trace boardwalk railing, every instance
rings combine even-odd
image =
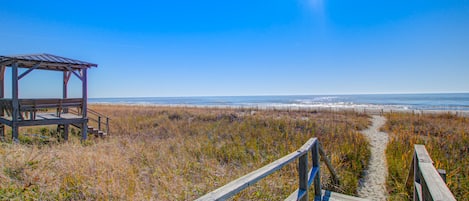
[[[433,165],[433,162],[428,153],[424,145],[415,145],[414,153],[413,157],[412,162],[406,184],[409,189],[413,184],[413,200],[419,200],[417,201],[426,200],[443,200],[447,201],[456,200],[454,196],[445,183],[442,177]]]
[[[107,116],[96,111],[88,108],[87,111],[87,117],[92,126],[97,126],[97,131],[102,131],[107,134],[110,134],[110,125],[109,123],[111,119]],[[78,110],[69,110],[69,112],[73,114],[79,115],[82,113],[79,109],[81,108],[78,108]]]
[[[315,200],[322,200],[322,194],[321,189],[319,155],[324,153],[321,149],[319,142],[316,138],[311,138],[298,150],[283,157],[259,169],[237,179],[197,199],[198,201],[217,200],[224,200],[229,198],[246,188],[256,183],[260,180],[280,169],[286,165],[298,159],[299,182],[299,186],[298,190],[288,197],[287,200],[308,200],[308,188],[314,184],[314,196]],[[326,162],[328,168],[333,176],[333,180],[338,181],[337,175],[330,165],[330,163],[324,155],[323,158]],[[308,170],[308,155],[311,154],[312,164],[312,168]]]

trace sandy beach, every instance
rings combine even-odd
[[[371,156],[368,167],[365,171],[365,177],[360,180],[360,185],[358,191],[358,196],[372,200],[376,200],[385,201],[387,197],[386,183],[387,171],[387,167],[386,160],[385,151],[388,141],[388,133],[380,132],[380,128],[385,124],[386,120],[383,116],[374,115],[372,118],[372,125],[368,128],[362,132],[368,139],[370,143]]]

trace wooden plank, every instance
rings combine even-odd
[[[370,201],[367,199],[361,198],[343,194],[326,190],[322,190],[322,200],[325,201]],[[290,196],[285,199],[285,201],[295,201],[297,200],[298,188],[297,190],[290,195]]]
[[[82,123],[86,120],[81,119],[49,119],[39,120],[21,121],[16,123],[20,126],[32,126],[44,125],[48,125],[67,124],[77,124]]]
[[[420,172],[423,178],[422,179],[426,188],[428,189],[428,193],[427,191],[423,192],[423,196],[431,196],[432,200],[448,200],[446,201],[456,200],[454,196],[447,186],[435,168],[431,163],[419,163],[419,166]],[[422,198],[426,200],[426,197]]]
[[[418,182],[414,182],[414,191],[413,200],[418,200],[418,201],[422,200],[422,189],[421,185]]]
[[[298,152],[304,153],[310,150],[314,143],[316,143],[317,139],[318,138],[310,138],[299,150],[298,148]]]
[[[41,64],[41,62],[40,62],[36,64],[20,75],[19,74],[18,80],[22,79],[22,78],[34,70],[38,68]]]
[[[419,163],[432,163],[433,165],[433,162],[426,149],[424,145],[418,145],[418,144],[414,146],[417,157]]]
[[[273,162],[259,169],[237,179],[209,193],[197,199],[198,201],[219,200],[225,200],[249,186],[254,184],[261,179],[271,174],[284,166],[288,164],[302,155],[302,152],[296,151]]]

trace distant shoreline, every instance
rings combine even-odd
[[[140,105],[152,105],[192,107],[245,108],[256,108],[277,109],[286,108],[298,110],[317,110],[321,109],[332,110],[353,110],[357,111],[364,110],[370,110],[382,112],[401,111],[425,112],[429,111],[446,112],[465,111],[469,112],[469,93],[454,93],[452,94],[388,94],[366,95],[301,95],[279,96],[234,96],[190,97],[153,97],[107,98],[90,98],[88,103],[113,104]]]
[[[159,107],[182,108],[195,108],[218,109],[241,109],[264,110],[276,110],[299,111],[330,111],[332,112],[349,111],[374,115],[380,115],[384,113],[403,113],[426,114],[443,114],[447,113],[459,116],[469,117],[469,111],[463,110],[423,110],[401,109],[380,109],[371,107],[355,108],[328,107],[318,107],[312,106],[308,107],[302,106],[303,107],[293,106],[240,106],[218,105],[193,105],[185,104],[187,105],[177,104],[140,104],[118,103],[89,103],[90,105],[101,106],[99,105],[106,106],[110,105],[113,106],[123,106],[154,107]]]

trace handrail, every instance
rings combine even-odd
[[[110,134],[110,131],[109,122],[111,119],[109,117],[98,112],[88,108],[86,112],[90,115],[94,115],[94,117],[88,116],[88,120],[90,120],[98,124],[98,128],[97,129],[101,131],[102,129],[102,123],[106,124],[105,125],[105,130],[104,130],[106,134]],[[80,113],[80,111],[76,110],[69,110],[69,112],[79,115]],[[102,122],[103,117],[105,120],[105,122]]]
[[[445,182],[433,165],[433,162],[428,153],[424,145],[420,145],[416,144],[414,147],[414,153],[407,180],[405,185],[409,188],[413,185],[413,200],[445,200],[449,201],[453,200],[456,201],[454,196],[445,183]]]
[[[320,170],[319,157],[320,153],[319,149],[320,145],[317,138],[310,138],[300,149],[281,158],[263,167],[237,179],[197,199],[198,201],[215,200],[224,200],[229,198],[246,188],[256,183],[260,180],[280,169],[286,165],[297,159],[299,164],[299,189],[292,194],[288,199],[293,197],[296,200],[308,200],[308,188],[314,184],[314,193],[315,200],[322,200],[322,196],[320,178]],[[308,153],[311,152],[312,166],[308,171]]]
[[[110,118],[109,117],[94,110],[88,108],[87,111],[87,112],[95,115],[98,116],[104,117],[110,120],[112,119]]]

